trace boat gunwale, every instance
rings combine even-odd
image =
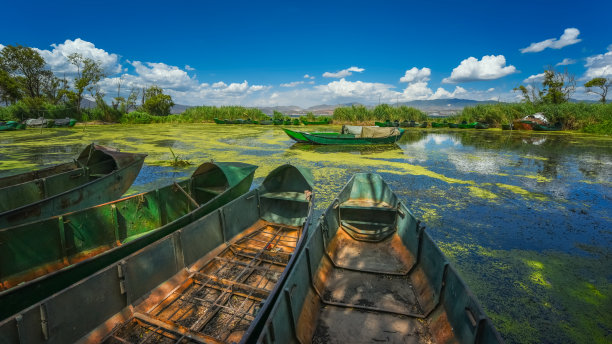
[[[84,265],[92,262],[92,260],[105,257],[112,254],[128,244],[135,245],[155,234],[184,221],[184,219],[191,216],[198,211],[219,198],[225,195],[241,183],[239,183],[233,186],[229,186],[223,193],[217,195],[201,205],[170,222],[162,226],[156,227],[132,240],[128,242],[113,246],[112,248],[95,255],[55,270],[49,273],[41,275],[33,279],[26,281],[4,290],[0,290],[0,299],[7,295],[21,290],[46,279],[54,277],[58,274],[63,274],[78,268]],[[0,232],[2,232],[37,222],[53,219],[58,219],[65,216],[86,211],[93,208],[99,208],[142,196],[142,195],[154,193],[161,188],[173,186],[169,184],[160,188],[137,194],[128,196],[112,201],[75,211],[54,216],[40,220],[0,229]],[[243,180],[247,179],[255,174],[255,167]],[[191,180],[191,178],[184,180],[187,181]],[[196,220],[188,222],[193,223]],[[211,211],[211,212],[219,208],[219,207]],[[172,233],[167,234],[172,236]],[[158,239],[160,241],[163,237]],[[204,217],[205,215],[198,218]]]
[[[119,167],[111,172],[101,177],[87,182],[76,187],[46,198],[0,213],[0,218],[8,215],[13,212],[17,212],[25,209],[31,207],[44,203],[49,202],[50,200],[58,198],[76,190],[81,189],[93,184],[107,179],[111,176],[113,176],[130,168],[135,164],[143,164],[145,159],[149,155],[142,153],[126,153],[132,155],[136,157],[134,160],[125,165],[120,168]],[[18,224],[18,225],[31,223],[39,221],[46,218],[38,218],[38,219],[31,221]],[[33,181],[23,182],[25,183],[14,184],[17,185],[26,183],[30,183]],[[38,178],[34,180],[42,179],[43,178]],[[14,226],[9,227],[4,228],[10,228]]]

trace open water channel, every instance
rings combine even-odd
[[[188,176],[200,163],[208,161],[238,161],[258,165],[254,186],[258,185],[271,169],[287,162],[310,168],[316,178],[315,197],[318,212],[326,208],[354,172],[373,172],[381,174],[411,211],[426,224],[429,232],[442,250],[458,269],[508,343],[612,342],[612,138],[571,133],[546,133],[491,130],[431,129],[410,128],[397,145],[376,147],[320,146],[294,144],[278,126],[195,124],[157,124],[153,125],[117,125],[0,132],[0,177],[71,160],[87,144],[92,142],[116,147],[122,150],[150,154],[129,193],[146,191]],[[183,168],[171,168],[172,155],[170,147],[179,157],[193,164]],[[327,126],[315,130],[339,130],[339,126]]]

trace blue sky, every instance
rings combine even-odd
[[[529,84],[548,66],[567,62],[555,68],[575,74],[580,87],[590,76],[612,76],[612,1],[574,2],[560,1],[468,2],[464,1],[410,2],[406,1],[276,2],[232,1],[198,2],[149,2],[145,3],[101,1],[79,2],[54,1],[54,2],[3,3],[3,19],[0,23],[0,45],[21,44],[39,49],[53,71],[60,75],[74,73],[64,57],[76,51],[101,61],[109,76],[100,85],[109,96],[115,94],[119,77],[125,94],[130,87],[157,84],[173,96],[177,103],[188,104],[295,105],[304,106],[350,102],[375,103],[423,99],[449,98],[517,100],[517,95],[512,89],[530,77]],[[578,86],[574,99],[597,99]]]

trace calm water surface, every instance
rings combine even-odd
[[[254,186],[258,185],[269,171],[285,162],[312,168],[316,180],[316,199],[318,212],[326,208],[354,172],[379,172],[417,217],[425,222],[431,235],[460,272],[479,299],[508,343],[552,342],[612,343],[612,138],[566,133],[550,133],[433,129],[410,129],[397,145],[377,147],[342,147],[295,144],[279,128],[274,126],[194,124],[163,125],[77,127],[70,129],[53,129],[0,132],[0,177],[70,160],[89,142],[113,146],[122,150],[149,153],[143,169],[128,193],[142,192],[188,176],[200,163],[208,161],[239,161],[259,165]],[[173,157],[169,148],[193,165],[179,169],[168,166]],[[316,130],[339,130],[336,125]]]

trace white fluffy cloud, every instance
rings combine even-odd
[[[70,63],[67,57],[71,54],[76,53],[80,53],[83,57],[92,59],[100,62],[101,66],[106,73],[111,74],[115,74],[121,72],[122,68],[117,54],[108,53],[102,49],[96,48],[93,43],[78,38],[74,40],[67,40],[63,43],[51,45],[52,50],[44,50],[32,48],[40,53],[47,63],[50,69],[57,73],[65,73],[72,74],[77,72],[76,67]]]
[[[456,86],[454,91],[450,92],[442,88],[438,88],[434,94],[429,97],[429,99],[438,99],[457,98],[465,95],[469,93],[468,92],[467,90],[459,86]]]
[[[410,83],[414,82],[429,81],[431,75],[431,71],[429,68],[425,67],[421,69],[416,68],[418,67],[414,67],[406,71],[404,76],[400,78],[400,82],[405,82]]]
[[[544,79],[544,73],[540,73],[538,74],[532,75],[522,81],[526,84],[541,83]]]
[[[343,78],[352,75],[352,72],[357,72],[362,73],[365,69],[353,66],[336,72],[327,72],[323,73],[322,77],[333,78]]]
[[[584,75],[583,79],[589,80],[596,77],[612,77],[612,44],[608,47],[608,51],[604,54],[600,54],[589,57],[586,60],[585,66],[587,69]]]
[[[185,65],[184,69],[189,71],[193,71],[196,69],[188,65]]]
[[[305,79],[309,79],[313,80],[316,78],[313,76],[308,75],[310,74],[305,74],[304,77]]]
[[[462,61],[459,66],[453,69],[450,77],[443,79],[442,83],[452,83],[498,79],[507,75],[512,74],[517,72],[516,68],[512,65],[506,66],[506,58],[502,55],[485,55],[481,60],[471,57]]]
[[[528,47],[520,49],[521,53],[537,52],[541,52],[547,48],[556,49],[560,49],[566,46],[575,44],[581,41],[581,39],[577,38],[580,33],[579,29],[573,28],[566,28],[563,33],[559,39],[552,38],[539,42],[531,43]]]
[[[556,66],[562,66],[574,64],[578,61],[575,60],[570,58],[565,58],[560,62],[555,65]]]
[[[137,75],[136,76],[143,85],[156,85],[165,89],[166,88],[177,90],[187,90],[197,85],[197,81],[189,76],[187,72],[175,66],[171,66],[164,63],[157,63],[149,62],[143,63],[139,61],[130,62],[134,68]]]

